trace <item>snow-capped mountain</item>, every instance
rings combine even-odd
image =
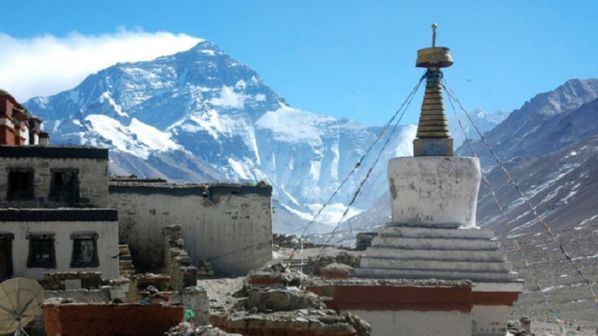
[[[380,129],[362,125],[347,119],[339,119],[294,108],[262,81],[255,71],[232,58],[208,41],[203,41],[190,50],[150,61],[117,64],[89,76],[75,88],[50,97],[35,97],[24,103],[32,112],[42,118],[54,144],[88,144],[112,148],[110,170],[116,174],[134,174],[140,176],[163,177],[177,181],[208,181],[227,180],[251,182],[265,179],[274,186],[275,197],[279,203],[278,214],[293,215],[296,220],[305,221],[334,190],[373,141]],[[400,129],[383,155],[372,180],[366,187],[351,214],[366,208],[386,189],[384,175],[386,161],[397,154],[409,155],[416,128],[409,126]],[[356,175],[350,179],[324,218],[333,223],[343,210],[341,205],[347,202],[375,155],[370,155]],[[294,226],[275,222],[275,226],[288,228]]]
[[[465,142],[466,138],[472,141],[479,140],[479,136],[478,134],[465,114],[461,112],[456,114],[452,113],[448,113],[449,130],[454,140],[454,147],[457,148]],[[510,113],[503,111],[487,112],[480,108],[475,108],[469,115],[479,130],[484,133],[492,129],[506,118]]]

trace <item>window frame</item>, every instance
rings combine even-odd
[[[77,203],[79,200],[79,169],[73,168],[51,168],[50,171],[50,185],[48,197],[49,200],[57,202],[72,203]],[[67,193],[63,191],[58,191],[56,186],[57,174],[64,174],[69,173],[73,174],[74,184],[71,193],[70,197],[64,197]]]
[[[56,269],[56,250],[55,237],[53,233],[31,233],[26,236],[29,241],[29,252],[27,260],[27,268],[37,268]],[[34,255],[34,241],[50,241],[49,250],[49,261],[40,262],[39,260],[35,260]]]
[[[35,199],[34,184],[34,177],[35,172],[33,168],[9,167],[7,170],[7,183],[6,196],[7,200],[12,201],[29,201]],[[17,193],[13,190],[12,186],[14,177],[12,175],[18,173],[22,174],[26,173],[30,174],[27,181],[28,187],[26,191],[24,197],[22,190]]]
[[[97,242],[99,235],[95,232],[78,232],[71,234],[72,246],[70,268],[95,268],[99,267],[98,246]],[[81,246],[79,242],[85,240],[92,240],[93,252],[92,260],[88,262],[78,260],[78,256],[76,253],[77,249]]]

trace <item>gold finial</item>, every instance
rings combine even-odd
[[[436,31],[437,27],[438,27],[436,23],[433,23],[431,27],[432,29],[432,48],[435,48],[436,42]]]

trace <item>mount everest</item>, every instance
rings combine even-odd
[[[28,109],[45,121],[45,130],[51,133],[53,144],[84,144],[111,148],[110,169],[112,174],[160,177],[179,182],[235,181],[249,183],[265,180],[274,186],[275,212],[274,226],[276,231],[291,231],[310,219],[312,215],[337,187],[379,133],[382,128],[365,126],[347,119],[339,119],[294,108],[263,82],[255,71],[232,58],[208,41],[202,41],[190,50],[150,61],[117,64],[89,76],[73,89],[48,97],[35,97],[25,103]],[[411,155],[411,142],[415,134],[415,125],[400,126],[376,167],[373,176],[349,214],[354,215],[365,209],[387,189],[385,174],[387,160],[396,155]],[[324,223],[335,224],[347,201],[365,173],[365,169],[360,169],[348,182],[321,218]],[[364,161],[363,168],[372,165],[374,154]],[[376,153],[381,149],[378,145],[371,153]]]

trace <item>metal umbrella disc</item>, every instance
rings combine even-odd
[[[9,334],[15,332],[18,326],[25,327],[37,317],[41,315],[41,306],[43,302],[43,290],[36,280],[24,278],[12,278],[0,284],[0,334]]]

